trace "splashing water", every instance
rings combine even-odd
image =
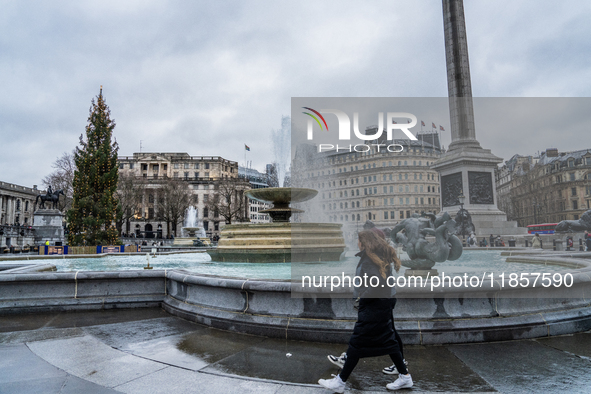
[[[184,224],[183,228],[198,228],[200,229],[196,232],[196,236],[202,238],[207,237],[201,220],[198,219],[198,215],[197,210],[194,206],[189,206],[185,212]]]
[[[288,164],[291,159],[291,120],[290,116],[282,116],[281,129],[276,130],[272,130],[271,134],[272,138],[274,158],[274,163],[276,164],[277,178],[279,182],[279,186],[284,186],[285,178],[287,172]]]

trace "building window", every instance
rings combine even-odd
[[[142,166],[142,171],[147,171],[148,167],[148,166],[149,165],[145,164],[140,165]]]
[[[129,163],[129,168],[132,169],[134,168],[134,163]]]
[[[205,178],[209,178],[209,172],[205,172],[204,174]]]
[[[572,202],[572,208],[573,210],[577,210],[578,208],[578,201],[574,200]]]
[[[210,167],[210,163],[204,163],[205,169],[209,169]]]
[[[194,163],[194,169],[199,169],[199,163]]]
[[[189,169],[189,163],[184,163],[184,169]]]
[[[203,217],[209,217],[209,214],[208,207],[204,207],[203,210]],[[204,201],[206,202],[207,200],[205,197],[207,197],[207,195],[204,196]]]
[[[184,179],[187,180],[189,179],[189,172],[184,172]]]
[[[176,162],[173,166],[174,169],[179,169],[179,164],[177,163]]]
[[[570,181],[575,181],[575,173],[570,173],[569,175]]]
[[[575,187],[571,188],[571,194],[572,196],[576,196],[577,194],[577,189],[578,188]]]
[[[199,177],[199,172],[194,172],[194,178],[197,180]]]
[[[124,165],[122,162],[119,166],[119,169],[124,169]]]

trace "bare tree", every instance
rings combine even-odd
[[[273,163],[272,165],[268,167],[268,171],[266,174],[267,180],[267,184],[271,187],[280,187],[279,182],[277,170],[277,163]]]
[[[250,183],[242,178],[225,178],[218,181],[215,185],[215,193],[212,199],[207,202],[208,209],[213,212],[215,218],[222,216],[226,224],[230,224],[234,221],[248,221],[248,215],[247,211],[248,207],[247,198],[244,194],[245,191],[250,189]]]
[[[193,200],[192,193],[187,182],[172,178],[170,178],[163,181],[159,190],[159,197],[157,203],[158,211],[158,215],[162,220],[166,221],[167,227],[167,233],[170,234],[172,224],[172,231],[176,238],[177,234],[177,224],[179,223],[180,219],[184,217],[185,211]]]
[[[143,178],[136,178],[133,174],[119,173],[118,184],[116,195],[118,205],[117,208],[116,225],[118,233],[121,234],[124,222],[126,225],[126,233],[129,234],[130,230],[130,219],[132,218],[140,211],[145,184]]]
[[[60,157],[56,159],[52,165],[55,170],[42,179],[42,183],[46,188],[51,186],[54,191],[62,189],[66,197],[59,202],[58,207],[60,211],[65,212],[71,208],[73,193],[73,184],[74,174],[76,167],[74,160],[74,152],[64,152]]]

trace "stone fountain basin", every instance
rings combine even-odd
[[[318,190],[303,188],[278,187],[274,188],[255,189],[250,190],[245,193],[249,198],[266,203],[271,203],[283,205],[289,204],[291,202],[303,202],[312,199],[318,194]]]
[[[280,280],[216,277],[177,269],[145,271],[20,273],[0,275],[0,313],[38,313],[46,311],[74,311],[117,308],[161,307],[173,315],[217,328],[279,338],[347,343],[358,315],[352,304],[350,289],[339,289],[333,293],[318,289],[327,299],[312,291],[308,295],[293,293],[295,282]],[[577,258],[562,256],[512,256],[515,261],[540,264],[535,270],[542,270],[545,265],[558,265],[572,272],[574,279],[572,287],[567,289],[549,288],[530,285],[519,289],[499,285],[497,280],[492,287],[457,287],[450,285],[431,292],[428,287],[409,290],[399,289],[395,313],[396,327],[406,344],[433,344],[483,342],[545,337],[591,330],[591,269],[590,254],[579,254]]]

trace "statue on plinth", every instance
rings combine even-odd
[[[45,202],[47,201],[52,202],[52,209],[57,209],[60,195],[65,195],[62,189],[56,190],[54,193],[50,185],[47,190],[46,194],[41,194],[37,195],[35,202],[35,207],[40,199],[41,200],[40,209],[45,209]]]
[[[591,209],[582,214],[579,220],[564,220],[558,223],[555,228],[555,232],[559,233],[572,232],[581,232],[587,230],[587,231],[591,230]]]

